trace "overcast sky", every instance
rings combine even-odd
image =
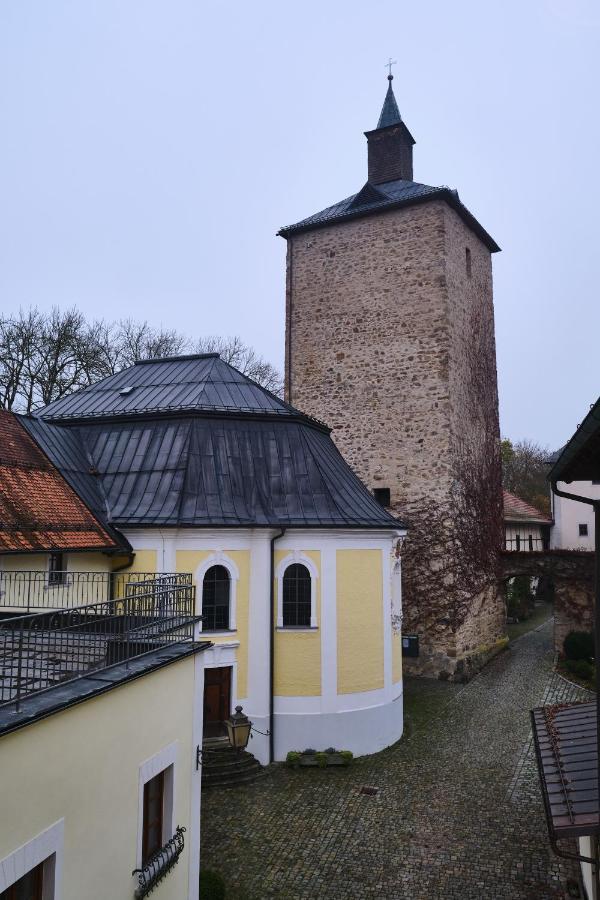
[[[285,244],[275,231],[357,191],[366,179],[366,130],[375,127],[386,88],[385,59],[396,58],[394,87],[401,112],[415,139],[415,180],[458,188],[462,200],[503,248],[494,258],[496,321],[502,433],[514,439],[526,437],[555,448],[565,442],[600,392],[598,272],[600,5],[596,0],[509,0],[502,3],[352,0],[206,3],[193,0],[1,0],[0,11],[0,299],[3,312],[36,303],[41,307],[77,305],[90,316],[144,318],[191,334],[238,334],[279,367],[283,364]]]

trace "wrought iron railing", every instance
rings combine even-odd
[[[164,846],[157,851],[152,856],[142,868],[133,870],[132,875],[137,876],[138,886],[134,894],[135,900],[140,900],[151,892],[165,876],[171,868],[176,865],[184,848],[184,837],[185,827],[178,826],[174,834]]]
[[[190,574],[153,576],[151,581],[130,583],[124,586],[124,596],[117,599],[85,604],[80,606],[16,616],[0,620],[0,707],[14,703],[17,709],[24,698],[123,662],[128,666],[130,660],[173,644],[193,640],[195,623],[200,619],[195,614],[195,588]]]
[[[167,573],[125,572],[89,572],[16,570],[14,571],[0,571],[0,611],[48,609],[64,609],[124,597],[134,584],[146,584],[159,580],[163,585],[166,579],[177,580],[180,576]]]
[[[521,536],[518,535],[510,538],[506,536],[503,549],[510,551],[523,552],[544,551],[549,549],[549,539],[543,537],[539,537],[531,535]]]

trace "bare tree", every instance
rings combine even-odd
[[[277,395],[281,397],[283,390],[283,383],[281,375],[273,365],[261,357],[238,336],[229,337],[209,336],[196,341],[194,348],[196,352],[210,353],[215,352],[219,354],[223,360],[236,368],[242,373]]]
[[[31,308],[16,315],[0,317],[0,407],[29,412],[130,366],[139,360],[177,355],[194,350],[201,352],[219,352],[223,359],[268,389],[280,393],[282,386],[281,377],[272,365],[260,357],[238,337],[229,338],[209,337],[194,341],[175,330],[152,327],[147,321],[138,322],[132,319],[109,322],[101,319],[90,322],[75,308],[64,311],[54,308],[49,314]]]
[[[506,438],[501,445],[502,455],[503,481],[505,489],[515,494],[524,500],[532,504],[545,513],[550,514],[550,491],[547,476],[549,469],[547,462],[550,452],[547,447],[539,445],[533,441],[526,439],[513,443]]]

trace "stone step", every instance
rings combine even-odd
[[[219,777],[228,778],[235,775],[245,775],[249,772],[251,772],[260,767],[257,763],[247,763],[242,766],[202,766],[203,777],[206,778],[213,775],[218,775]]]
[[[262,774],[263,768],[252,754],[246,751],[238,752],[233,749],[229,745],[218,750],[214,749],[208,749],[205,741],[203,748],[202,787],[215,786],[225,787],[248,783],[254,780]]]
[[[266,774],[262,767],[257,766],[256,770],[251,770],[251,773],[247,775],[241,775],[226,777],[216,775],[213,777],[205,777],[204,772],[202,779],[202,788],[232,788],[237,786],[251,783],[262,777]]]

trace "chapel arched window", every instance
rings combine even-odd
[[[310,627],[311,621],[311,576],[306,566],[296,563],[287,567],[283,576],[283,595],[282,599],[283,627]]]
[[[202,627],[204,631],[211,630],[225,630],[229,628],[230,612],[230,578],[229,573],[223,565],[214,565],[207,570],[204,576],[202,594]]]

